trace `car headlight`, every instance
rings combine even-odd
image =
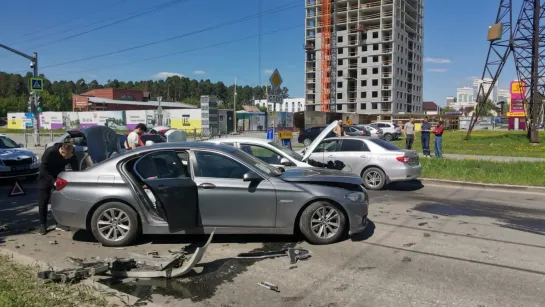
[[[37,156],[35,156],[32,158],[32,163],[35,164],[33,163],[38,163],[39,159]]]
[[[354,192],[352,193],[348,194],[344,197],[354,202],[363,203],[367,201],[367,194],[363,192]]]

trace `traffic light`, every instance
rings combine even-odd
[[[37,96],[36,103],[37,112],[41,112],[42,110],[42,106],[41,108],[42,103],[42,99],[41,96]]]
[[[33,95],[30,95],[29,99],[28,100],[28,112],[32,112],[33,110]]]

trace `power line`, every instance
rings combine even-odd
[[[230,44],[252,39],[257,37],[261,34],[254,35],[222,42],[211,45],[176,52],[148,58],[127,62],[125,63],[115,64],[108,66],[78,71],[65,73],[57,74],[59,76],[71,74],[77,74],[104,69],[116,67],[132,65],[138,63],[169,57],[176,55],[217,47],[218,46]],[[277,33],[297,28],[301,28],[304,24],[299,24],[287,27],[276,30],[263,33],[260,35],[268,35]]]
[[[75,18],[71,18],[71,19],[60,22],[49,26],[43,27],[39,30],[29,33],[20,36],[14,41],[9,42],[9,44],[19,43],[20,39],[23,38],[42,32],[46,30],[47,30],[58,27],[58,26],[74,22]],[[105,6],[96,10],[81,15],[78,17],[83,17],[88,16],[113,7],[129,0],[121,0],[113,4]]]
[[[260,14],[247,16],[245,17],[226,22],[199,30],[190,32],[165,39],[153,42],[131,47],[98,55],[77,59],[59,63],[45,66],[40,69],[42,69],[60,66],[89,60],[103,57],[124,52],[130,51],[157,44],[185,37],[192,35],[201,33],[220,28],[236,24],[263,16],[272,14],[276,13],[297,7],[300,4],[292,4],[290,5],[283,5],[277,8],[266,11]],[[293,2],[299,2],[298,1],[291,1]]]
[[[95,28],[75,34],[44,44],[34,48],[36,49],[56,43],[64,41],[69,39],[87,34],[96,31],[118,24],[127,21],[141,16],[148,15],[151,13],[161,10],[179,3],[180,2],[187,2],[191,0],[174,0],[157,6],[146,9],[140,13],[133,15],[111,23]]]

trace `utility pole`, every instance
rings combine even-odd
[[[160,95],[158,98],[157,96],[158,106],[157,110],[158,120],[158,126],[162,126],[162,109],[161,104],[162,98]]]
[[[541,9],[540,0],[534,0],[533,21],[532,53],[531,74],[531,104],[529,117],[531,117],[529,131],[529,135],[530,143],[536,144],[539,143],[539,133],[537,128],[542,97],[539,93],[539,82],[540,78],[539,61],[541,56],[539,48],[540,46],[540,27]]]
[[[235,76],[234,85],[234,89],[233,106],[233,132],[237,132],[237,128],[236,111],[236,101],[237,91],[236,78]]]
[[[35,146],[40,146],[38,119],[39,113],[38,115],[37,100],[37,92],[32,90],[33,96],[31,106],[31,111],[34,115],[32,120],[33,122],[33,132],[34,136]],[[31,61],[30,66],[33,70],[33,77],[38,79],[38,55],[35,51],[32,56],[31,56],[2,44],[0,44],[0,48],[2,48],[21,56]]]

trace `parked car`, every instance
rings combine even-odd
[[[279,144],[261,138],[225,138],[210,140],[206,142],[221,143],[234,146],[271,165],[285,169],[292,167],[316,167],[337,169],[356,174],[362,178],[367,189],[377,190],[381,189],[390,182],[411,180],[421,177],[421,168],[417,152],[401,149],[388,142],[377,138],[345,136],[341,137],[325,138],[337,124],[336,120],[325,128],[319,136],[306,148],[298,152],[292,150]]]
[[[325,126],[315,126],[317,127],[312,127],[307,129],[300,132],[298,138],[298,143],[302,143],[306,146],[310,146],[310,145],[314,140],[325,128]],[[330,136],[332,137],[336,135],[332,132],[331,133],[330,131],[329,136]]]
[[[347,125],[349,126],[344,126],[343,129],[346,135],[353,136],[371,136],[371,133],[368,128],[362,125]]]
[[[4,134],[0,134],[0,179],[11,179],[21,177],[25,177],[36,178],[39,172],[39,166],[40,162],[38,157],[34,153],[29,150],[25,149],[23,144],[18,144],[13,140]]]
[[[375,122],[377,123],[372,123],[368,125],[371,126],[375,128],[380,129],[383,131],[385,140],[390,141],[399,139],[402,133],[401,127],[400,127],[396,124],[389,122]]]
[[[67,130],[67,132],[57,138],[53,141],[46,144],[45,149],[55,144],[62,143],[72,143],[74,146],[76,158],[80,164],[80,171],[96,163],[103,161],[116,154],[122,153],[118,134],[111,128],[103,126],[94,126],[89,128]]]
[[[80,172],[63,172],[58,177],[51,198],[52,213],[58,223],[72,228],[90,230],[97,240],[108,246],[122,246],[130,244],[141,234],[175,234],[209,233],[216,228],[216,233],[292,234],[299,230],[307,240],[316,244],[326,244],[336,242],[347,232],[351,234],[363,231],[367,225],[368,195],[359,176],[325,169],[292,168],[283,172],[240,150],[230,146],[205,142],[187,142],[183,143],[166,143],[140,147],[109,159]]]
[[[373,127],[368,125],[357,125],[357,127],[362,127],[368,130],[370,135],[368,135],[372,138],[384,139],[384,134],[382,130],[378,128]]]

